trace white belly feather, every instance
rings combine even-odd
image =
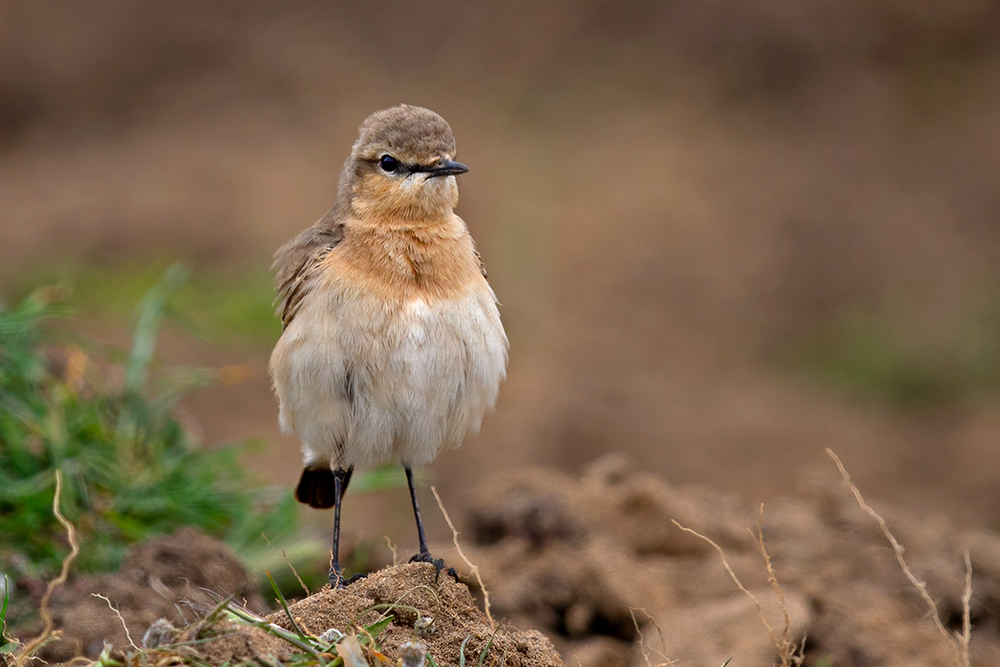
[[[271,371],[279,401],[282,429],[300,435],[307,465],[370,468],[395,460],[412,467],[430,463],[442,447],[457,446],[468,431],[478,430],[483,414],[494,406],[506,366],[507,344],[492,291],[487,288],[458,298],[431,300],[420,298],[393,302],[366,296],[346,297],[342,291],[330,290],[325,298],[311,298],[285,330],[272,355]]]

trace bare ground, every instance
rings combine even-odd
[[[675,487],[613,455],[593,463],[580,478],[543,468],[488,479],[462,517],[464,550],[483,578],[493,618],[501,622],[486,664],[529,665],[563,664],[587,667],[643,666],[676,659],[680,665],[740,665],[765,667],[780,662],[775,639],[801,651],[805,665],[884,665],[888,667],[943,667],[955,665],[966,584],[965,553],[969,554],[972,570],[970,665],[987,666],[1000,660],[1000,536],[990,531],[959,529],[942,517],[917,517],[895,506],[876,506],[904,548],[909,568],[927,585],[945,632],[935,626],[928,606],[906,578],[877,522],[864,512],[834,468],[803,481],[796,496],[757,508],[707,487]],[[80,578],[56,596],[53,613],[62,638],[43,650],[47,660],[66,660],[79,652],[94,658],[107,640],[121,653],[131,649],[121,622],[96,592],[112,600],[137,644],[155,618],[164,617],[181,629],[215,604],[202,587],[223,596],[244,590],[247,577],[223,545],[188,531],[134,548],[121,574]],[[459,664],[460,644],[468,637],[467,656],[478,656],[494,631],[481,609],[485,599],[472,572],[449,544],[433,546],[474,587],[479,607],[467,587],[423,564],[390,566],[340,590],[323,590],[291,605],[291,614],[305,631],[316,636],[331,628],[350,633],[391,611],[396,620],[380,638],[382,653],[393,659],[403,642],[422,641],[441,666]],[[246,626],[196,626],[183,638],[220,637],[191,649],[213,664],[268,655],[286,659],[297,650],[282,640]],[[774,640],[751,599],[737,588],[715,548],[677,525],[703,533],[721,547],[734,574],[759,601]],[[779,597],[754,538],[759,526],[781,592]],[[432,618],[432,632],[416,632],[418,618]],[[291,627],[283,611],[269,618],[283,627]],[[261,614],[260,599],[244,603]]]

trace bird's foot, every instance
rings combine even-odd
[[[411,563],[419,562],[433,564],[436,570],[435,579],[435,584],[439,580],[441,572],[445,571],[459,583],[459,578],[457,573],[453,567],[446,567],[443,559],[439,558],[435,559],[429,552],[422,552],[414,556],[408,561]]]
[[[359,573],[347,578],[344,577],[341,572],[335,570],[331,570],[329,576],[329,582],[331,589],[341,589],[361,579],[365,578],[368,575],[364,573]]]

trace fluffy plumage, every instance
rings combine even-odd
[[[453,211],[459,197],[455,174],[465,166],[454,162],[455,144],[449,124],[429,110],[404,105],[376,113],[365,120],[342,173],[337,203],[326,216],[280,249],[276,255],[278,300],[284,331],[272,354],[270,368],[283,429],[301,437],[307,471],[374,467],[395,460],[407,467],[429,464],[443,447],[457,446],[468,431],[478,429],[482,416],[494,406],[506,366],[507,344],[495,298],[464,222]],[[324,502],[323,490],[304,489],[305,501]],[[382,166],[386,154],[399,164],[391,173]]]

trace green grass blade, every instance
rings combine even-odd
[[[305,640],[309,637],[299,626],[291,613],[286,601],[274,580],[269,570],[265,571],[268,580],[276,596],[290,623],[301,639]]]
[[[371,636],[373,640],[378,638],[379,635],[391,624],[395,617],[391,615],[383,619],[364,627],[366,632],[366,633]]]
[[[6,574],[4,577],[4,593],[2,607],[0,607],[0,646],[7,644],[8,640],[6,636],[6,618],[10,595],[9,592],[9,580]]]
[[[136,393],[141,393],[145,390],[149,366],[152,360],[156,341],[156,335],[166,310],[168,301],[186,282],[189,272],[183,265],[178,263],[169,267],[157,283],[141,300],[138,307],[139,318],[136,328],[132,352],[126,370],[126,387]]]
[[[472,635],[470,633],[463,641],[460,646],[460,660],[459,667],[465,667],[465,650],[466,646],[470,639],[471,639]]]
[[[477,667],[482,667],[484,663],[487,654],[489,650],[492,646],[500,626],[494,629],[487,644],[482,651],[480,655],[479,659],[477,663]]]

